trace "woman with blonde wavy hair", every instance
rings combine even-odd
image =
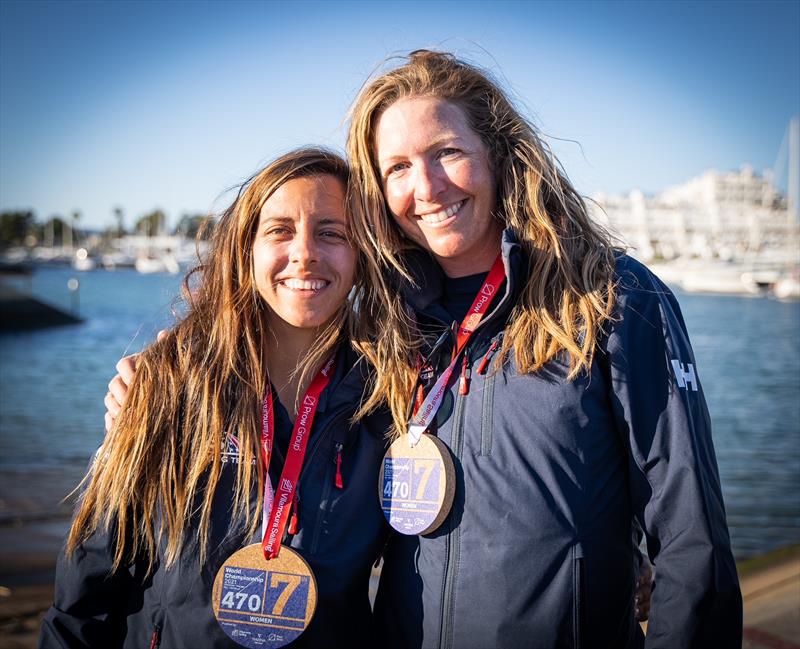
[[[59,560],[55,600],[42,625],[42,647],[279,647],[293,641],[292,646],[368,646],[371,624],[368,585],[371,567],[382,545],[385,523],[374,494],[388,419],[358,412],[368,374],[349,342],[357,321],[351,302],[369,291],[363,256],[353,245],[345,199],[349,168],[339,156],[321,149],[301,149],[279,157],[245,183],[214,229],[211,249],[191,287],[184,281],[186,316],[162,338],[139,355],[136,374],[125,403],[87,474],[64,552]]]
[[[735,647],[741,644],[741,599],[728,535],[708,415],[693,355],[674,295],[643,266],[613,247],[609,238],[588,216],[585,204],[535,130],[486,73],[446,53],[419,50],[396,67],[367,81],[352,108],[347,146],[352,176],[355,237],[377,270],[363,299],[376,313],[363,326],[378,322],[384,334],[363,348],[389,401],[398,433],[412,447],[427,431],[447,446],[454,462],[452,508],[440,526],[421,535],[395,535],[388,547],[375,609],[385,645],[400,647],[479,648],[496,647],[637,647],[643,639],[634,617],[634,549],[630,543],[632,518],[642,527],[657,574],[646,644],[653,647]]]

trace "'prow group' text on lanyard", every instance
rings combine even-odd
[[[502,282],[505,278],[505,271],[502,259],[502,255],[498,255],[474,301],[457,332],[456,349],[451,362],[438,379],[409,422],[408,433],[411,439],[411,446],[415,446],[435,416],[442,403],[444,394],[459,357],[471,336],[486,313]]]
[[[280,546],[294,500],[298,480],[305,456],[308,441],[321,394],[329,382],[334,370],[334,358],[330,358],[325,364],[312,381],[302,399],[294,424],[285,462],[278,482],[278,486],[270,508],[267,499],[271,489],[268,471],[274,439],[274,412],[271,386],[268,386],[262,412],[261,451],[264,468],[265,489],[264,498],[265,504],[263,514],[265,522],[262,544],[265,559],[271,559],[279,555]]]

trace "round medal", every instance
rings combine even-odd
[[[212,592],[212,605],[214,614],[223,631],[238,644],[252,649],[281,648],[301,635],[312,619],[317,604],[317,588],[313,573],[304,559],[296,551],[282,546],[277,557],[266,562],[261,544],[251,544],[237,551],[226,560],[217,573]]]
[[[453,502],[455,483],[455,471],[448,447],[440,439],[424,433],[415,446],[411,447],[409,435],[404,435],[393,442],[384,456],[380,472],[379,487],[382,510],[392,528],[405,535],[426,534],[436,529],[447,517]]]

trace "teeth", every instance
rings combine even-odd
[[[282,283],[288,288],[295,290],[318,290],[324,288],[327,284],[327,282],[323,280],[312,280],[290,279],[286,279]]]
[[[426,223],[431,224],[435,224],[445,220],[453,216],[461,207],[466,200],[462,200],[444,210],[438,212],[419,215],[420,218]]]

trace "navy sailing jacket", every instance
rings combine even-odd
[[[671,292],[642,265],[625,255],[618,259],[617,321],[608,323],[590,375],[567,381],[568,364],[556,360],[535,374],[519,375],[511,358],[498,370],[479,373],[477,368],[499,342],[528,267],[519,246],[507,231],[503,243],[507,287],[471,338],[467,353],[471,374],[468,394],[460,395],[456,379],[436,418],[437,435],[450,447],[456,467],[456,497],[450,515],[439,529],[424,537],[393,536],[387,549],[375,611],[385,645],[450,649],[606,647],[616,649],[642,646],[641,632],[633,616],[634,562],[631,532],[634,516],[644,530],[656,580],[645,647],[677,649],[741,647],[741,597],[729,540],[709,420],[697,367],[678,306]],[[411,261],[421,289],[407,295],[422,329],[431,332],[451,324],[441,305],[441,270],[428,256]]]
[[[388,417],[380,414],[366,418],[352,427],[349,422],[361,397],[367,370],[363,361],[356,363],[354,352],[341,350],[332,382],[321,396],[297,490],[300,499],[298,532],[287,541],[308,561],[315,575],[318,591],[317,611],[309,627],[290,647],[371,647],[372,622],[368,591],[371,568],[384,542],[386,527],[377,497],[378,470],[384,449]],[[41,648],[114,647],[181,649],[240,647],[221,630],[212,613],[211,594],[216,572],[231,553],[261,538],[246,538],[239,521],[230,520],[229,511],[238,452],[231,446],[223,454],[223,472],[215,496],[207,562],[200,567],[196,544],[196,529],[192,529],[181,557],[169,570],[162,565],[163,555],[151,576],[144,580],[144,566],[138,565],[109,574],[114,549],[107,534],[97,534],[69,560],[60,555],[57,570],[55,600],[43,622],[40,644]],[[276,412],[276,435],[270,472],[274,487],[281,469],[292,426],[284,410]],[[343,489],[335,487],[337,451],[341,450]]]

